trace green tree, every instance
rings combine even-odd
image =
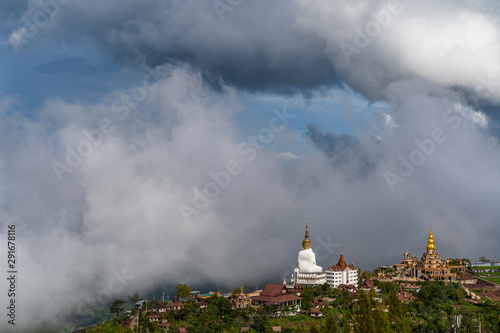
[[[339,328],[336,317],[335,316],[333,312],[334,311],[327,311],[327,312],[324,319],[324,323],[322,329],[323,333],[334,333],[338,332]]]
[[[371,278],[372,277],[372,273],[371,275],[370,271],[363,271],[361,275],[360,275],[362,280]]]
[[[114,325],[113,322],[106,322],[95,327],[87,329],[85,329],[85,333],[106,333],[110,332],[115,333],[133,333],[132,329],[129,327],[125,327],[121,325]]]
[[[241,287],[239,287],[235,288],[232,292],[232,296],[233,295],[241,294],[242,292]]]
[[[121,312],[123,309],[123,304],[126,302],[120,299],[115,299],[110,307],[110,311],[111,313],[116,315],[117,318]]]
[[[338,300],[338,304],[341,309],[347,309],[350,307],[352,300],[352,299],[351,295],[349,291],[341,291],[341,293],[337,300]]]
[[[208,300],[209,305],[212,306],[218,318],[229,315],[232,311],[231,301],[229,299],[222,297],[218,297],[214,296],[209,299]]]
[[[192,290],[185,284],[178,284],[176,288],[176,296],[183,297],[181,298],[186,299],[188,298],[190,293]]]
[[[312,303],[308,300],[306,299],[301,301],[301,310],[308,312],[312,307]]]
[[[237,328],[233,327],[228,328],[230,329],[223,329],[222,333],[237,333],[239,332]]]
[[[320,286],[318,286],[318,290],[324,295],[330,293],[331,289],[331,286],[327,283],[326,282]]]
[[[390,324],[387,313],[384,310],[381,306],[377,306],[372,312],[374,316],[375,327],[372,331],[372,332],[377,333],[389,333],[390,331]]]
[[[373,333],[375,329],[375,319],[372,313],[372,302],[370,298],[366,292],[360,290],[358,294],[358,301],[354,313],[355,323],[354,327],[356,332],[363,333]]]
[[[304,300],[310,301],[311,303],[314,298],[314,292],[313,288],[308,286],[304,286],[302,291],[300,295],[303,299]]]
[[[320,333],[320,330],[316,322],[314,320],[309,327],[309,332],[312,333]]]
[[[267,333],[268,332],[272,332],[272,330],[271,325],[269,321],[269,317],[262,311],[259,311],[257,315],[254,319],[254,321],[251,327],[258,332],[263,332]]]
[[[129,299],[131,304],[134,305],[139,301],[143,299],[143,297],[137,292],[131,296],[128,296]]]
[[[408,314],[406,304],[399,300],[395,291],[394,291],[389,294],[388,302],[389,308],[389,319],[393,324],[393,329],[399,333],[407,333],[411,332],[410,320]]]
[[[270,317],[275,317],[278,313],[278,309],[279,311],[277,304],[271,304],[271,305],[263,307],[263,310],[262,310],[266,315]]]
[[[355,331],[361,333],[390,333],[390,326],[387,314],[379,302],[374,299],[375,293],[372,288],[368,294],[363,291],[359,291],[358,296],[358,303],[355,309],[354,317],[355,321],[354,320]]]
[[[217,307],[210,303],[207,308],[203,311],[202,311],[197,315],[192,316],[188,318],[189,330],[191,332],[219,332],[223,329],[220,329],[220,322],[218,322],[219,317]]]

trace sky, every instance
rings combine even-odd
[[[432,223],[437,249],[443,258],[490,258],[499,261],[500,157],[498,107],[500,103],[500,42],[499,3],[492,1],[391,1],[289,0],[257,1],[238,0],[194,1],[126,0],[25,0],[0,3],[0,246],[4,249],[0,267],[7,272],[7,226],[16,226],[17,329],[41,323],[61,324],[73,313],[88,315],[84,310],[139,291],[145,294],[165,284],[236,286],[290,280],[307,222],[318,265],[336,264],[342,250],[345,260],[364,270],[401,261],[404,250],[422,255]],[[2,278],[2,304],[7,304],[8,281]],[[4,317],[0,327],[9,326]]]

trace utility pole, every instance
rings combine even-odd
[[[457,317],[456,311],[456,307],[454,307],[454,313],[452,323],[452,328],[454,333],[458,333],[461,323],[461,317],[463,316],[459,315]]]
[[[479,325],[475,327],[479,328],[478,329],[478,332],[481,333],[482,333],[481,326],[481,317],[479,312]]]
[[[163,296],[165,296],[165,292],[162,292],[162,303],[166,302],[165,301],[165,297]]]

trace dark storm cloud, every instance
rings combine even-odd
[[[339,86],[345,83],[371,101],[387,99],[386,90],[390,84],[415,76],[435,81],[446,86],[464,86],[474,90],[482,73],[496,69],[496,63],[500,53],[497,24],[492,15],[497,6],[488,10],[491,1],[473,5],[466,1],[421,2],[399,1],[307,1],[303,0],[247,1],[234,2],[221,12],[212,2],[168,1],[149,0],[140,2],[111,0],[104,3],[96,0],[82,2],[73,1],[59,5],[47,24],[41,28],[40,35],[58,38],[79,38],[83,35],[92,37],[119,60],[133,63],[142,62],[154,66],[167,63],[187,63],[197,68],[208,81],[216,85],[218,76],[227,83],[253,91],[268,91],[283,94],[292,94],[300,91],[310,97],[315,88]],[[28,42],[22,38],[26,27],[22,25],[11,34],[10,43],[17,48]],[[35,0],[23,14],[27,18],[43,10]],[[460,73],[455,70],[457,62],[462,64]]]
[[[375,164],[371,159],[367,151],[365,151],[366,147],[361,144],[356,137],[348,134],[343,134],[339,136],[332,133],[326,133],[314,124],[308,124],[307,128],[308,130],[306,134],[316,148],[327,156],[330,162],[336,169],[340,169],[341,172],[351,177],[363,177],[368,175],[373,169]]]
[[[214,77],[220,76],[226,82],[251,91],[272,91],[284,94],[292,94],[300,91],[306,94],[321,86],[333,86],[341,82],[333,64],[325,54],[325,41],[311,33],[294,27],[297,8],[296,3],[280,1],[264,3],[246,2],[232,11],[225,14],[225,20],[221,22],[211,2],[194,4],[176,1],[165,4],[157,4],[156,13],[147,12],[135,18],[124,18],[113,27],[107,26],[107,33],[101,39],[104,45],[111,45],[113,53],[117,59],[140,60],[152,65],[184,62],[193,65],[210,81]]]
[[[40,29],[40,35],[80,38],[82,32],[94,37],[119,60],[133,63],[142,62],[154,66],[166,63],[188,63],[199,69],[208,81],[218,85],[212,78],[220,76],[226,82],[251,91],[270,91],[282,94],[293,94],[299,92],[310,96],[314,89],[339,85],[347,78],[336,70],[337,63],[328,52],[328,42],[323,35],[303,22],[315,18],[309,17],[316,9],[298,1],[280,1],[269,2],[246,2],[224,14],[224,21],[220,20],[216,10],[211,2],[196,3],[183,1],[149,1],[138,3],[134,1],[110,1],[105,4],[96,1],[76,2],[60,5],[47,26]],[[333,36],[345,35],[346,31],[335,32],[343,24],[340,10],[331,18],[335,25],[331,27]],[[35,2],[23,15],[31,22],[34,14],[44,11]],[[11,36],[11,43],[16,47],[28,43],[16,40],[26,26],[22,21],[18,31]],[[333,57],[340,57],[341,50],[337,46]],[[380,92],[370,92],[371,95],[380,97]],[[366,86],[366,91],[373,89]]]

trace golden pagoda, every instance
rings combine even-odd
[[[449,266],[448,261],[442,259],[436,249],[432,227],[431,225],[426,248],[426,252],[423,253],[421,258],[418,261],[415,255],[411,256],[408,250],[404,253],[402,264],[395,264],[398,270],[404,270],[406,271],[405,275],[410,278],[430,280],[452,281],[456,281],[456,273],[451,273],[451,269]]]
[[[434,237],[432,231],[432,223],[431,226],[429,235],[428,240],[428,241],[426,249],[427,249],[427,252],[435,251],[436,248],[434,242]]]
[[[310,248],[311,241],[309,237],[308,226],[308,222],[306,222],[306,226],[305,237],[303,241],[302,242],[303,249],[306,250]]]

